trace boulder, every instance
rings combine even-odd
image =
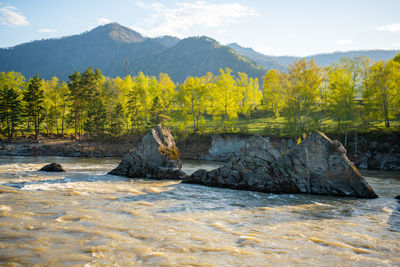
[[[136,148],[127,153],[117,167],[108,174],[124,176],[131,178],[171,179],[182,179],[185,175],[181,170],[182,165],[179,156],[179,151],[176,145],[170,130],[161,126],[157,126],[146,134]]]
[[[286,154],[282,154],[273,144],[258,136],[252,137],[242,149],[239,157],[233,159],[224,166],[211,171],[199,170],[184,179],[184,183],[193,183],[214,186],[257,191],[271,193],[301,193],[359,197],[364,198],[377,198],[376,194],[362,176],[352,162],[347,158],[345,148],[337,141],[332,141],[322,133],[316,131]]]
[[[39,171],[52,172],[64,172],[66,171],[62,168],[61,164],[57,163],[53,163],[46,165],[39,170]]]

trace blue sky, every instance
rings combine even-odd
[[[265,54],[274,55],[291,55],[304,56],[324,52],[343,51],[365,49],[400,49],[400,0],[331,0],[327,1],[321,0],[283,0],[279,1],[259,0],[196,1],[184,0],[177,1],[113,0],[71,0],[67,1],[55,0],[30,0],[0,1],[0,47],[8,47],[34,40],[77,34],[108,22],[117,22],[150,37],[168,34],[182,38],[190,36],[208,35],[223,44],[235,42],[243,46],[250,47]]]

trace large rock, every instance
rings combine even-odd
[[[293,149],[287,154],[283,154],[269,142],[258,136],[252,137],[242,149],[239,157],[233,159],[224,166],[211,171],[199,170],[183,180],[186,183],[196,183],[211,186],[226,187],[272,193],[303,193],[373,198],[378,197],[359,172],[357,168],[350,162],[342,145],[336,141],[332,141],[322,133],[316,131]]]
[[[47,165],[46,165],[39,170],[39,171],[52,172],[64,172],[66,171],[62,168],[61,164],[57,163],[51,163]]]
[[[227,162],[233,158],[239,156],[243,147],[252,137],[244,135],[212,135],[211,140],[211,144],[207,154],[206,154],[198,159],[216,161]],[[266,141],[274,143],[274,146],[280,151],[285,151],[293,147],[294,143],[293,140],[289,139],[269,140],[271,139],[268,137],[264,137]]]
[[[181,170],[182,165],[179,156],[179,151],[175,144],[174,139],[169,130],[160,126],[155,126],[150,132],[146,134],[137,147],[126,154],[116,169],[112,170],[109,174],[124,176],[131,178],[171,179],[182,179],[185,175]]]
[[[225,162],[229,161],[231,158],[236,157],[240,154],[241,149],[246,143],[250,138],[247,136],[240,136],[232,135],[234,136],[228,135],[226,136],[222,135],[212,135],[211,140],[211,145],[208,152],[204,157],[205,160],[208,160]]]

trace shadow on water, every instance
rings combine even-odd
[[[400,200],[397,200],[396,206],[393,210],[390,216],[388,221],[390,229],[397,232],[400,232]]]
[[[209,187],[201,185],[185,184],[179,183],[168,187],[172,189],[159,193],[153,193],[141,195],[126,196],[119,198],[113,201],[140,201],[153,202],[171,200],[177,201],[180,203],[170,207],[159,209],[156,213],[188,213],[214,211],[257,210],[261,211],[266,209],[277,207],[289,207],[286,211],[296,215],[297,219],[306,220],[335,219],[348,217],[359,214],[357,208],[362,208],[359,206],[368,206],[370,200],[328,196],[316,195],[288,194],[271,194],[258,192]]]

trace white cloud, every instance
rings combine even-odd
[[[400,30],[400,24],[390,24],[392,25],[387,25],[375,28],[379,31],[395,32],[399,32]]]
[[[221,4],[209,3],[205,1],[187,2],[177,2],[175,8],[169,8],[158,2],[148,3],[144,3],[140,1],[136,1],[135,3],[138,7],[149,10],[153,13],[139,25],[132,26],[133,28],[141,30],[141,33],[151,37],[163,35],[173,35],[179,37],[184,37],[188,33],[190,29],[196,26],[211,27],[217,28],[227,24],[228,23],[234,23],[238,22],[238,19],[250,16],[258,16],[259,14],[253,9],[238,3],[229,3]]]
[[[393,43],[392,43],[391,47],[392,45],[392,48],[396,49],[400,49],[400,42],[395,42]]]
[[[22,13],[17,11],[17,8],[12,6],[5,6],[1,8],[0,9],[0,23],[3,24],[13,26],[27,26],[30,24],[29,23],[26,17],[22,15]]]
[[[54,29],[43,28],[45,29],[40,29],[36,32],[43,33],[53,33],[58,31]]]
[[[349,45],[353,43],[351,40],[338,40],[337,39],[336,44],[341,45]]]
[[[113,22],[109,19],[105,18],[99,18],[96,20],[96,24],[98,25],[102,25],[107,24]]]

